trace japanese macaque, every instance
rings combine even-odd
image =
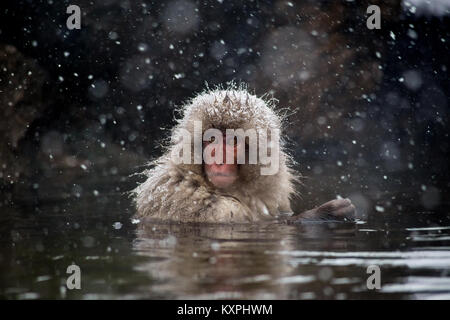
[[[355,209],[349,199],[337,199],[295,216],[291,210],[290,201],[296,193],[294,186],[299,177],[291,168],[292,161],[283,148],[281,134],[282,117],[276,113],[272,103],[249,93],[244,87],[233,87],[226,89],[209,90],[200,94],[183,106],[181,110],[183,116],[173,129],[170,144],[165,154],[153,163],[153,168],[144,172],[148,179],[133,191],[139,218],[148,218],[166,221],[236,223],[251,223],[270,220],[296,221],[300,219],[331,220],[350,219],[354,217]]]

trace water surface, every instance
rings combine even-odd
[[[144,224],[133,219],[134,209],[130,200],[124,192],[133,186],[128,176],[116,174],[80,180],[75,183],[61,184],[57,191],[51,181],[42,181],[33,194],[25,193],[17,199],[2,201],[0,220],[0,297],[11,299],[234,299],[387,299],[435,299],[450,299],[450,223],[445,219],[435,219],[432,212],[403,212],[409,219],[399,219],[394,209],[383,212],[371,212],[370,219],[353,224],[323,224],[313,223],[293,225],[278,224],[246,225]],[[82,274],[81,290],[66,289],[66,269],[72,262],[80,266]],[[381,272],[381,290],[369,290],[366,286],[368,265],[379,265]]]

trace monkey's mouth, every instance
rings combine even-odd
[[[208,180],[215,186],[219,188],[226,188],[232,185],[236,181],[238,177],[237,174],[231,173],[216,172],[212,173],[212,171],[208,176]]]
[[[216,177],[232,177],[236,178],[237,176],[236,174],[232,173],[216,172],[212,172],[208,175]]]

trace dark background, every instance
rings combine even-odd
[[[0,121],[0,188],[4,205],[20,202],[38,203],[58,196],[64,191],[69,196],[80,196],[83,187],[74,187],[74,181],[81,176],[91,175],[93,181],[141,170],[136,167],[161,154],[160,146],[173,124],[175,107],[205,88],[233,80],[247,83],[251,91],[259,95],[269,92],[285,112],[288,147],[297,162],[296,168],[305,176],[295,208],[301,210],[339,195],[351,197],[363,218],[370,212],[394,212],[400,215],[426,213],[447,216],[449,185],[448,161],[449,79],[448,75],[449,29],[449,5],[433,5],[406,6],[406,1],[163,1],[42,1],[2,1],[0,9],[0,104],[3,112]],[[82,30],[68,30],[66,8],[70,4],[80,5],[82,14]],[[366,26],[368,4],[378,4],[382,9],[380,30],[369,30]]]

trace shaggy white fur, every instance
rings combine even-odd
[[[298,178],[289,167],[290,159],[282,148],[280,152],[279,169],[275,175],[260,175],[260,164],[241,164],[239,168],[239,180],[227,191],[217,189],[206,179],[202,164],[175,164],[171,157],[172,149],[182,142],[182,134],[187,130],[193,134],[194,121],[202,121],[203,132],[209,128],[248,129],[253,128],[258,132],[262,130],[281,129],[282,118],[274,110],[272,100],[265,100],[249,93],[244,86],[231,85],[225,89],[207,90],[186,103],[181,109],[183,116],[173,129],[170,145],[164,155],[152,163],[152,168],[144,172],[148,179],[136,188],[133,193],[137,208],[137,216],[172,221],[195,222],[247,223],[270,219],[274,219],[282,213],[291,213],[290,198],[295,193],[293,184]]]

